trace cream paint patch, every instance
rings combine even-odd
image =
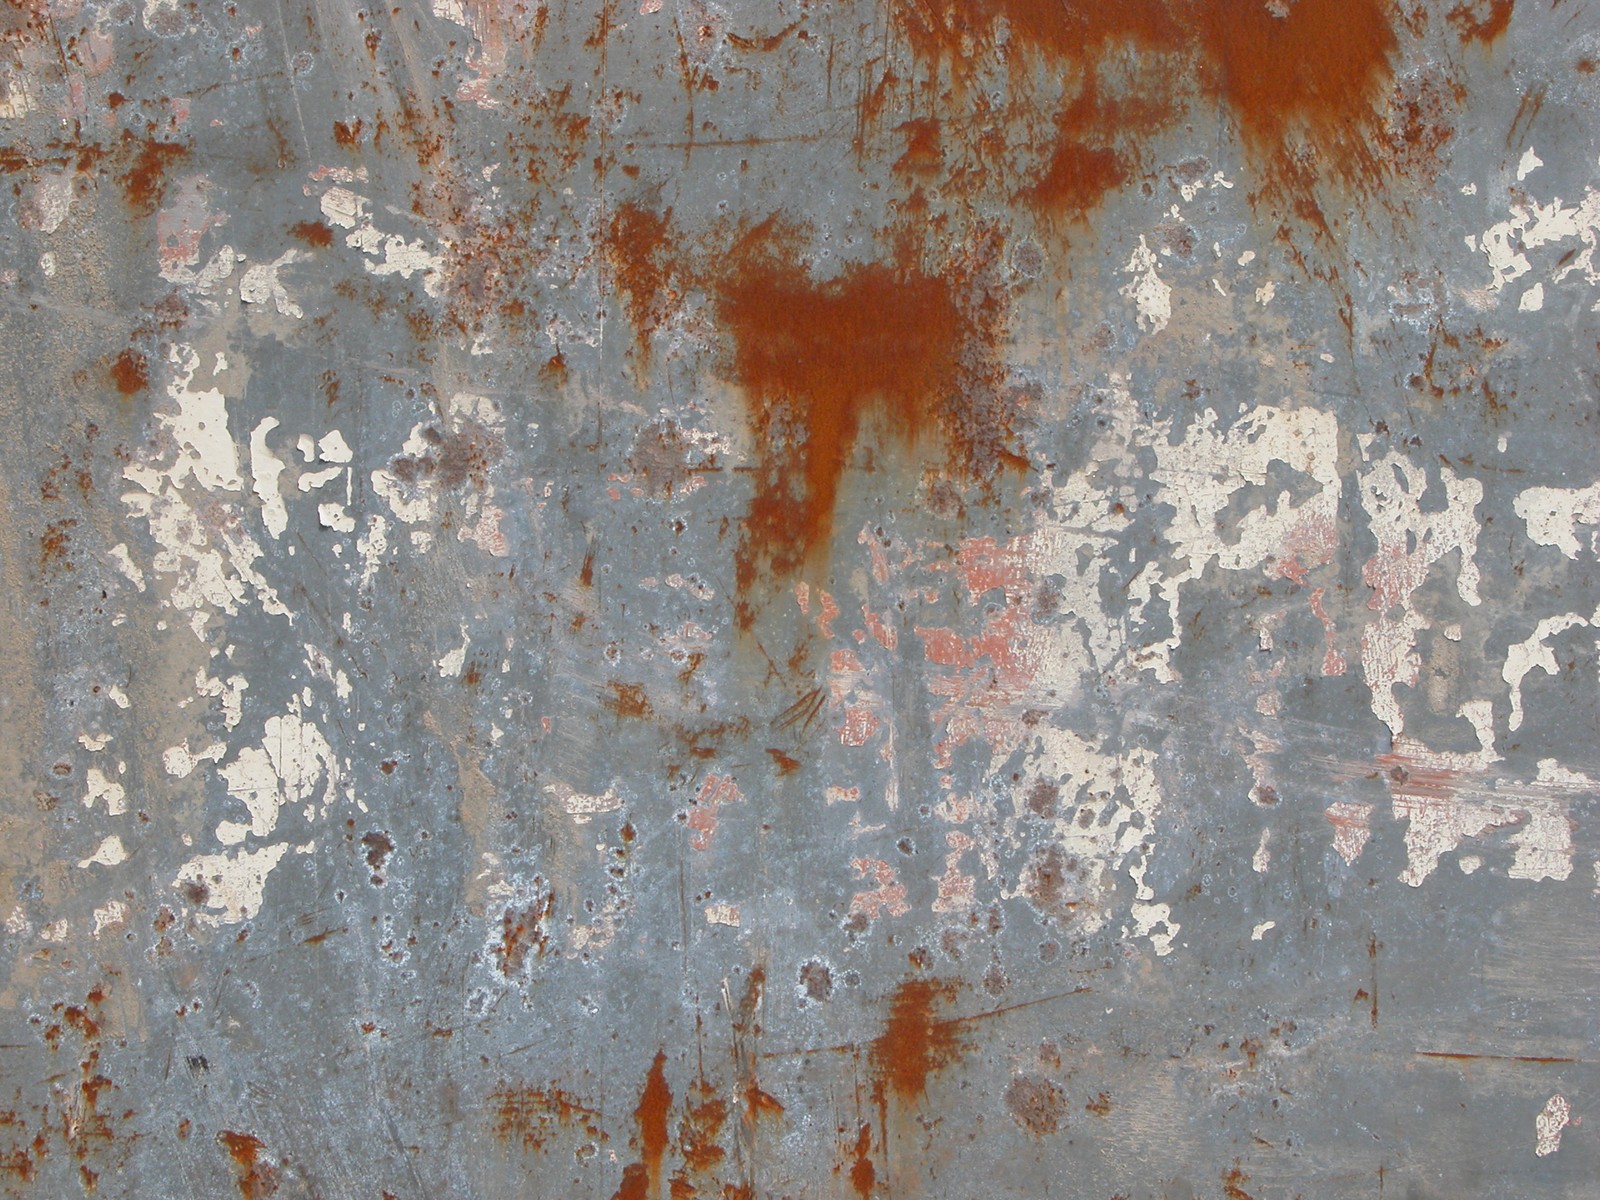
[[[266,880],[290,848],[286,842],[250,850],[239,850],[232,854],[213,854],[193,857],[179,869],[175,885],[187,888],[194,898],[192,902],[199,911],[194,915],[201,924],[213,926],[238,923],[261,913]]]
[[[227,755],[227,746],[219,740],[197,753],[192,753],[186,745],[177,745],[166,749],[162,755],[163,770],[170,776],[186,779],[202,762],[219,762]]]
[[[1360,476],[1360,495],[1378,551],[1363,565],[1363,579],[1373,593],[1368,605],[1377,615],[1364,629],[1361,640],[1362,671],[1372,692],[1372,709],[1398,739],[1404,729],[1403,705],[1395,690],[1399,686],[1415,687],[1422,664],[1415,650],[1418,634],[1432,624],[1414,605],[1413,597],[1439,561],[1457,555],[1456,590],[1461,600],[1474,607],[1482,603],[1478,594],[1479,571],[1475,560],[1479,527],[1475,512],[1483,497],[1483,484],[1440,465],[1438,485],[1429,484],[1427,469],[1394,451],[1370,463]],[[1426,511],[1422,501],[1432,488],[1443,490],[1443,508],[1432,508],[1437,490]],[[1365,459],[1370,441],[1364,434],[1360,439]]]
[[[1510,645],[1500,674],[1508,688],[1510,701],[1509,730],[1520,730],[1524,719],[1523,684],[1528,674],[1537,669],[1548,675],[1555,675],[1559,669],[1550,640],[1572,628],[1590,625],[1590,620],[1574,612],[1544,618],[1538,621],[1532,633],[1524,641]]]
[[[1511,203],[1509,217],[1489,227],[1467,244],[1480,250],[1488,260],[1491,274],[1490,292],[1500,292],[1506,285],[1533,271],[1528,252],[1576,240],[1569,253],[1558,256],[1547,281],[1558,285],[1579,272],[1590,286],[1600,282],[1600,270],[1595,267],[1594,254],[1600,239],[1600,191],[1586,185],[1582,201],[1566,206],[1558,196],[1544,204],[1531,197]]]
[[[1528,537],[1538,545],[1557,547],[1567,558],[1576,560],[1585,548],[1591,555],[1596,553],[1596,530],[1590,529],[1585,536],[1586,547],[1579,542],[1579,526],[1600,526],[1600,482],[1585,488],[1534,487],[1521,491],[1514,502],[1514,511],[1526,522]]]
[[[94,910],[92,936],[98,937],[108,930],[115,930],[125,927],[129,914],[129,906],[121,900],[112,900]]]
[[[441,678],[457,678],[462,674],[471,641],[467,626],[460,626],[461,645],[441,656],[436,665],[438,674]]]
[[[277,418],[267,417],[260,422],[250,435],[250,466],[253,490],[262,504],[262,519],[269,535],[276,540],[287,528],[288,515],[278,481],[287,465],[268,448],[267,435],[279,426]]]
[[[302,256],[298,250],[290,249],[271,262],[253,265],[245,269],[239,284],[239,297],[242,303],[261,305],[271,303],[278,314],[295,319],[303,318],[305,312],[293,301],[279,276],[281,269],[299,260]]]
[[[239,474],[237,448],[229,432],[227,402],[221,390],[191,387],[200,359],[191,347],[179,344],[168,353],[174,376],[166,391],[170,404],[156,414],[158,433],[149,452],[135,457],[123,470],[123,477],[140,489],[122,494],[122,501],[131,516],[143,520],[158,548],[150,563],[154,573],[168,581],[170,602],[180,611],[190,614],[190,626],[201,641],[212,609],[232,616],[253,598],[268,613],[293,620],[290,612],[254,564],[263,557],[259,544],[244,530],[242,496],[243,480]],[[204,515],[192,499],[196,488],[208,496]],[[218,523],[217,513],[226,513],[233,519]]]
[[[99,767],[89,767],[86,772],[86,790],[84,800],[85,807],[92,807],[96,804],[104,802],[108,815],[120,815],[126,812],[128,807],[125,788],[122,784],[107,777]]]
[[[1145,236],[1141,235],[1137,246],[1124,269],[1133,278],[1120,289],[1120,294],[1133,302],[1137,311],[1136,321],[1139,328],[1147,333],[1158,333],[1166,328],[1171,318],[1171,287],[1158,276],[1156,255],[1149,247]]]
[[[233,762],[221,766],[217,772],[225,780],[229,795],[244,804],[249,814],[249,822],[224,821],[217,826],[216,837],[224,845],[238,845],[249,835],[262,839],[275,831],[281,809],[288,805],[306,805],[305,819],[314,820],[334,800],[339,778],[339,765],[327,740],[316,726],[292,712],[266,719],[261,745],[241,749]],[[321,784],[320,806],[311,804]]]
[[[78,867],[82,869],[93,865],[116,866],[126,862],[129,856],[120,837],[116,835],[109,835],[104,838],[90,857],[78,861]]]
[[[364,267],[370,274],[381,276],[397,275],[408,280],[414,275],[420,275],[424,291],[431,296],[439,296],[442,284],[443,256],[427,250],[420,239],[409,240],[399,235],[382,233],[372,221],[369,199],[343,187],[334,187],[323,193],[319,203],[325,219],[332,225],[349,231],[344,239],[346,245],[359,250],[365,256]]]

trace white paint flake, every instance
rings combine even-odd
[[[622,798],[615,788],[609,788],[604,793],[594,794],[579,792],[563,782],[557,781],[544,787],[544,792],[553,797],[565,813],[576,818],[579,824],[585,823],[595,815],[617,811],[622,807]]]
[[[297,250],[290,248],[272,262],[253,265],[244,272],[239,285],[239,297],[242,302],[250,304],[273,304],[278,314],[296,319],[304,318],[303,310],[291,298],[279,277],[279,272],[283,267],[298,261],[301,256]]]
[[[1121,296],[1132,300],[1137,310],[1137,324],[1140,329],[1152,333],[1161,332],[1171,319],[1171,289],[1156,272],[1157,256],[1150,250],[1145,236],[1141,234],[1138,246],[1133,252],[1124,270],[1133,278],[1118,291]]]
[[[91,767],[86,772],[86,793],[84,799],[85,806],[92,808],[97,801],[104,801],[109,815],[121,815],[127,811],[126,791],[122,784],[108,778],[99,768]]]
[[[253,490],[262,503],[262,517],[269,536],[278,539],[287,527],[287,510],[277,481],[287,465],[271,451],[267,444],[266,436],[280,424],[276,417],[266,417],[259,423],[250,438],[250,466]]]
[[[115,866],[127,861],[128,855],[119,835],[109,835],[103,839],[95,851],[90,857],[78,861],[78,867],[82,869],[95,864],[109,866]]]
[[[1584,488],[1533,487],[1520,492],[1514,502],[1514,510],[1526,523],[1528,535],[1537,545],[1557,547],[1567,558],[1577,560],[1581,548],[1577,526],[1600,526],[1600,482]],[[1590,553],[1594,552],[1594,530],[1588,534]]]
[[[1563,1132],[1572,1123],[1570,1102],[1558,1093],[1550,1097],[1536,1118],[1535,1125],[1535,1155],[1545,1158],[1560,1151]]]

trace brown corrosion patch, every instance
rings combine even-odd
[[[1030,1133],[1039,1136],[1055,1133],[1062,1127],[1067,1105],[1065,1094],[1059,1086],[1047,1078],[1037,1075],[1018,1075],[1011,1080],[1004,1093],[1004,1101],[1008,1112],[1019,1125]]]
[[[188,156],[189,150],[183,144],[148,139],[140,140],[130,133],[124,133],[125,149],[131,159],[129,167],[119,178],[128,205],[136,214],[145,215],[151,213],[159,206],[165,190],[167,170],[176,161]]]
[[[907,1105],[924,1096],[929,1076],[960,1058],[966,1047],[958,1033],[959,1020],[935,1017],[935,1009],[955,996],[953,983],[913,977],[902,982],[889,1000],[889,1010],[882,1034],[872,1043],[870,1056],[878,1089]]]
[[[288,232],[312,248],[325,248],[333,244],[333,232],[330,226],[320,221],[304,221],[291,226]]]
[[[131,397],[149,386],[149,366],[145,355],[129,347],[123,350],[111,364],[110,375],[113,383],[122,395]]]
[[[746,402],[758,454],[756,486],[734,567],[741,625],[752,623],[751,593],[758,581],[778,582],[826,556],[839,487],[869,428],[909,450],[925,453],[931,441],[942,441],[948,467],[965,478],[989,479],[1019,461],[984,403],[1001,327],[998,307],[980,287],[968,262],[930,271],[908,238],[886,260],[852,263],[830,278],[818,279],[796,258],[792,236],[770,219],[742,237],[714,291],[718,320],[732,343],[731,373]]]
[[[1476,41],[1485,45],[1490,45],[1501,37],[1508,29],[1514,8],[1515,0],[1473,0],[1473,2],[1459,4],[1447,12],[1447,19],[1456,29],[1463,42]]]
[[[602,695],[602,703],[607,710],[617,717],[641,720],[647,719],[653,714],[653,709],[643,685],[610,680],[607,685],[610,695]]]
[[[672,274],[670,254],[672,244],[669,229],[671,210],[659,215],[633,204],[623,204],[616,210],[606,231],[605,253],[612,270],[612,285],[621,296],[634,334],[633,354],[641,372],[648,368],[652,334],[666,317],[671,300],[669,285]]]

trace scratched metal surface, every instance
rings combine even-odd
[[[1597,895],[1600,191],[1600,14],[1588,0],[1271,0],[945,0],[305,3],[13,0],[0,19],[3,344],[0,557],[0,1193],[28,1197],[1164,1197],[1600,1197]]]

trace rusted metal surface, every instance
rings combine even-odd
[[[5,411],[0,785],[0,1194],[22,1196],[807,1198],[1596,1196],[1596,972],[1600,299],[1600,11],[1584,0],[1390,4],[1383,0],[921,0],[340,5],[32,0],[3,14]]]

